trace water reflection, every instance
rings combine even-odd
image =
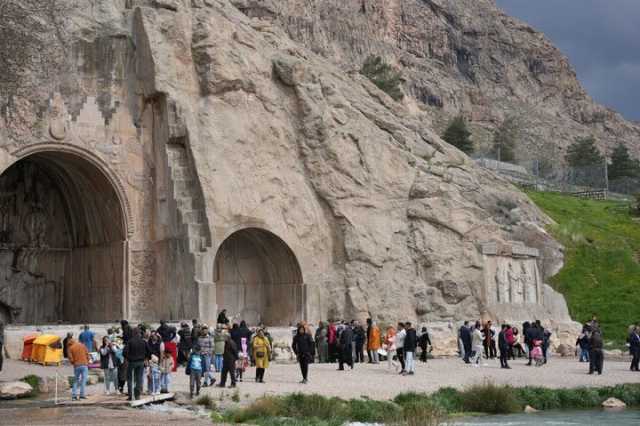
[[[457,420],[454,424],[457,426],[489,426],[493,425],[500,426],[538,426],[542,425],[549,426],[567,426],[571,425],[582,426],[636,426],[640,425],[640,411],[632,410],[625,411],[589,411],[567,412],[544,412],[532,414],[524,414],[497,416],[490,416],[474,418],[465,418]]]

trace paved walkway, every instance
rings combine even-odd
[[[363,396],[380,400],[391,399],[399,393],[408,391],[431,392],[445,386],[461,388],[488,380],[498,384],[521,386],[529,385],[551,387],[604,386],[622,383],[640,383],[640,373],[629,372],[629,362],[605,361],[605,370],[602,376],[586,374],[589,366],[572,358],[552,358],[547,365],[540,367],[527,367],[524,360],[511,361],[512,370],[500,370],[498,360],[488,360],[485,366],[477,368],[464,364],[458,359],[442,359],[430,360],[427,364],[417,363],[416,376],[401,376],[387,370],[386,364],[357,364],[354,371],[336,371],[336,365],[326,364],[315,364],[310,366],[310,383],[306,385],[299,384],[300,374],[296,364],[272,364],[265,376],[265,384],[253,383],[254,369],[249,369],[245,374],[247,381],[239,384],[238,391],[241,400],[254,399],[263,395],[273,395],[297,392],[314,393],[345,398],[357,398]],[[52,375],[56,367],[43,367],[9,360],[0,376],[1,381],[17,379],[28,374]],[[172,391],[188,392],[188,378],[180,368],[173,376]],[[228,397],[234,392],[228,389],[204,388],[202,392],[219,397],[223,391]],[[102,384],[89,387],[89,393],[102,392]],[[71,375],[71,367],[60,367],[61,374]]]

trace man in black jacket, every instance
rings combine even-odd
[[[417,346],[418,341],[417,334],[415,329],[410,322],[406,322],[405,325],[406,334],[403,347],[403,351],[405,360],[405,367],[406,375],[415,375],[415,353]]]
[[[471,331],[469,327],[469,322],[465,321],[463,325],[461,326],[459,332],[461,342],[462,340],[462,344],[464,351],[464,357],[463,359],[465,363],[470,364],[470,358],[472,350],[472,340]]]
[[[603,341],[601,333],[598,327],[591,331],[590,342],[590,363],[589,374],[593,374],[594,371],[597,371],[600,376],[603,370],[603,363],[604,359],[603,354]]]
[[[128,361],[127,374],[128,396],[128,400],[138,400],[142,392],[143,383],[144,367],[145,361],[149,359],[151,353],[147,343],[142,339],[139,328],[133,328],[131,337],[123,350],[123,357]]]
[[[236,387],[236,378],[235,365],[238,358],[238,347],[230,336],[226,334],[225,339],[225,343],[223,357],[223,364],[221,374],[220,383],[216,387],[225,388],[227,376],[230,376],[231,380],[230,388]]]
[[[422,327],[421,333],[419,339],[419,345],[421,349],[421,354],[420,359],[423,363],[427,363],[428,347],[432,345],[428,331],[426,327]]]
[[[356,357],[355,362],[364,363],[364,354],[363,352],[366,334],[365,330],[360,324],[357,320],[354,324],[353,332],[355,345],[355,351]]]
[[[353,330],[349,324],[345,324],[345,325],[339,337],[339,347],[340,349],[339,366],[338,370],[344,370],[344,365],[345,363],[353,369],[352,345],[353,341]]]
[[[312,337],[308,334],[306,332],[304,325],[298,325],[297,332],[293,339],[292,348],[296,356],[299,363],[303,379],[300,383],[304,384],[308,383],[308,369],[310,362],[314,359],[315,347]]]
[[[509,347],[510,347],[506,337],[506,333],[510,326],[502,323],[501,330],[498,336],[498,345],[500,353],[500,360],[501,368],[510,369],[508,365]]]

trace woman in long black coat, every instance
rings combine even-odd
[[[306,331],[304,325],[299,325],[296,334],[293,339],[292,348],[297,358],[301,371],[303,377],[302,384],[306,384],[308,381],[308,370],[309,364],[313,361],[315,353],[315,346],[312,338]]]

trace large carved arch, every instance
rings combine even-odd
[[[21,148],[13,153],[14,158],[0,175],[0,302],[19,309],[15,320],[22,323],[75,322],[96,322],[113,321],[125,316],[128,290],[128,238],[133,232],[132,219],[124,188],[117,177],[101,159],[84,149],[66,144],[50,144],[44,143]]]

